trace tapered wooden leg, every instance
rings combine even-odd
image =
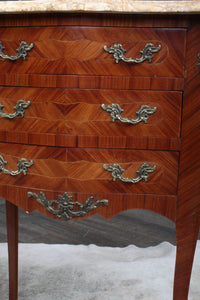
[[[8,250],[9,270],[9,300],[17,300],[18,296],[18,208],[10,202],[6,201],[6,206],[7,226],[8,246]]]
[[[174,290],[174,295],[173,300],[188,300],[188,294],[191,274],[193,261],[199,229],[199,218],[198,214],[192,214],[189,216],[185,216],[184,221],[177,221],[176,229],[177,241],[176,265],[175,267]]]

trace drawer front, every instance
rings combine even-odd
[[[178,159],[179,155],[177,152],[157,151],[145,151],[141,150],[135,151],[128,150],[82,149],[71,149],[48,147],[17,145],[11,144],[11,145],[0,143],[1,163],[1,170],[0,174],[1,178],[1,186],[13,186],[25,188],[32,190],[35,189],[42,191],[55,191],[82,193],[110,193],[147,194],[176,195],[178,167]],[[122,170],[120,175],[118,171],[111,172],[111,168],[117,166],[118,169]],[[21,161],[22,158],[27,159],[26,163]],[[117,174],[118,179],[112,176]],[[13,174],[13,172],[18,172],[18,174]]]
[[[182,93],[178,92],[127,91],[103,90],[81,90],[33,88],[11,88],[0,87],[0,104],[5,107],[1,107],[0,119],[0,131],[21,132],[39,134],[55,134],[102,136],[137,137],[178,138],[180,135],[180,125],[181,111]],[[18,110],[19,114],[15,116],[17,102],[23,98],[27,106],[24,110],[24,117],[22,117],[21,110]]]
[[[157,76],[166,77],[183,77],[184,71],[184,63],[186,31],[183,29],[166,29],[134,28],[94,27],[67,27],[51,27],[43,28],[36,27],[0,28],[1,45],[6,48],[1,50],[4,55],[0,60],[0,73],[47,74],[90,75],[116,75],[138,76],[153,77]],[[140,63],[121,61],[116,63],[112,53],[105,52],[105,46],[109,48],[120,44],[124,51],[123,55],[127,58],[133,58]],[[33,42],[33,48],[27,50],[26,61],[23,57],[13,61],[5,59],[6,55],[15,57],[21,41],[25,41],[30,46]],[[152,52],[149,57],[149,50],[145,47],[151,43]],[[145,56],[147,51],[147,57]]]

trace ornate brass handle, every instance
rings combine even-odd
[[[0,116],[4,118],[7,118],[12,119],[18,116],[20,116],[24,117],[25,111],[25,109],[29,107],[31,103],[30,101],[26,102],[23,100],[19,100],[16,105],[16,106],[13,107],[14,111],[15,109],[15,113],[3,113],[1,109],[5,107],[0,103]]]
[[[48,200],[45,194],[46,193],[40,192],[40,196],[35,193],[29,191],[27,194],[28,198],[32,197],[39,203],[46,208],[47,211],[66,221],[76,217],[83,217],[89,212],[97,208],[98,206],[105,205],[107,206],[109,203],[109,201],[105,199],[101,200],[97,200],[96,202],[93,201],[93,197],[90,197],[82,204],[76,201],[77,202],[72,202],[72,196],[69,196],[67,192],[66,192],[62,195],[58,196],[59,201],[57,200]]]
[[[5,161],[3,157],[0,154],[0,172],[2,171],[6,174],[10,175],[15,176],[21,173],[23,173],[25,176],[27,173],[27,168],[31,167],[33,165],[33,161],[31,159],[30,163],[27,159],[23,158],[19,160],[17,164],[18,170],[14,171],[10,171],[5,168],[6,163],[7,165],[7,161]]]
[[[136,124],[140,122],[148,123],[147,122],[149,115],[152,115],[157,109],[156,107],[152,108],[151,108],[147,105],[142,105],[139,110],[139,111],[135,113],[139,116],[135,119],[130,119],[121,117],[121,114],[124,110],[117,104],[113,104],[115,103],[111,104],[106,107],[104,103],[103,105],[102,103],[101,108],[110,114],[113,123],[116,120],[118,120],[124,123]]]
[[[14,61],[22,57],[25,61],[27,55],[27,51],[29,51],[33,48],[33,44],[32,42],[29,46],[25,41],[22,41],[18,49],[16,51],[19,53],[15,56],[9,56],[3,53],[3,50],[6,48],[2,46],[2,42],[0,40],[0,57],[1,57],[6,60],[10,60]]]
[[[104,164],[103,163],[103,168],[108,171],[112,173],[113,181],[119,179],[124,182],[132,183],[136,183],[142,180],[147,181],[149,174],[150,173],[151,173],[156,169],[156,165],[155,164],[152,168],[148,163],[143,163],[145,164],[142,164],[138,171],[135,172],[139,175],[135,178],[127,178],[122,176],[122,174],[125,170],[121,168],[122,167],[118,164],[113,164],[109,166],[107,166]]]
[[[161,45],[158,45],[158,47],[155,47],[153,44],[149,43],[150,44],[146,44],[143,50],[139,52],[142,54],[140,58],[135,58],[137,59],[131,58],[127,58],[123,55],[126,51],[122,46],[121,44],[116,44],[108,49],[107,46],[104,46],[103,49],[110,54],[113,54],[113,58],[114,58],[116,63],[117,63],[121,60],[128,63],[141,63],[146,60],[148,60],[150,63],[153,56],[153,52],[154,53],[158,52],[161,48]]]

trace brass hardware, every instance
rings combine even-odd
[[[76,217],[83,217],[89,212],[97,208],[98,206],[105,205],[107,206],[109,203],[109,201],[105,199],[94,202],[92,196],[90,197],[82,204],[76,201],[77,202],[72,202],[72,196],[69,196],[67,192],[66,192],[62,195],[58,195],[58,197],[59,201],[55,200],[48,200],[45,194],[46,193],[40,192],[40,196],[35,193],[31,192],[28,192],[27,195],[29,198],[33,197],[36,201],[46,208],[46,210],[61,219],[66,220],[66,221]]]
[[[156,165],[155,164],[152,168],[148,163],[143,163],[145,164],[142,164],[138,171],[135,172],[139,175],[135,178],[127,178],[122,176],[122,174],[125,170],[121,168],[122,167],[118,164],[113,164],[109,166],[107,166],[104,164],[103,163],[103,168],[108,171],[112,173],[113,181],[119,179],[124,182],[132,183],[136,183],[142,180],[147,181],[149,174],[150,173],[151,173],[156,169]]]
[[[135,119],[130,119],[121,117],[121,114],[124,110],[117,104],[113,104],[115,103],[111,104],[106,107],[104,103],[103,105],[102,103],[101,108],[110,114],[113,123],[116,120],[118,120],[124,123],[136,124],[140,122],[148,123],[147,122],[149,115],[152,115],[157,109],[156,107],[152,108],[151,108],[147,105],[142,105],[139,110],[139,111],[135,113],[139,116]]]
[[[9,56],[3,53],[3,50],[6,48],[2,46],[2,42],[0,40],[0,57],[1,57],[6,60],[10,60],[14,61],[22,57],[25,61],[27,55],[27,51],[29,51],[33,48],[33,44],[32,42],[29,46],[25,41],[22,41],[18,49],[16,51],[19,53],[15,56]]]
[[[117,63],[121,60],[128,63],[141,63],[146,60],[148,60],[150,63],[153,56],[153,52],[154,53],[158,52],[161,48],[161,45],[158,45],[158,47],[155,47],[153,44],[149,43],[150,44],[146,44],[143,50],[139,52],[142,54],[140,58],[132,59],[134,58],[127,58],[123,55],[126,51],[122,46],[121,44],[113,44],[115,45],[107,49],[107,46],[104,46],[103,49],[110,54],[113,54],[113,58],[114,58],[116,63]]]
[[[199,68],[200,70],[200,54],[199,52],[197,56],[198,60],[198,64],[197,65]]]
[[[12,119],[18,116],[20,116],[24,117],[25,111],[25,109],[29,107],[31,103],[30,101],[26,102],[23,100],[19,100],[16,105],[16,106],[13,107],[14,111],[15,109],[15,113],[3,113],[1,109],[5,107],[0,103],[0,116],[4,118],[7,118]]]
[[[0,154],[0,172],[2,171],[6,174],[10,175],[15,176],[21,173],[23,173],[25,176],[27,173],[27,168],[31,167],[33,165],[33,161],[31,159],[30,163],[27,159],[23,158],[19,160],[17,164],[18,170],[14,171],[10,171],[5,168],[6,163],[7,165],[7,161],[5,161],[3,157]]]

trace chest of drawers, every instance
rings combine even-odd
[[[198,57],[200,50],[200,29],[199,16],[173,16],[105,14],[58,14],[0,16],[1,57],[0,62],[0,101],[1,105],[0,140],[0,196],[7,200],[7,218],[10,271],[10,300],[17,300],[17,207],[29,212],[37,210],[50,217],[68,220],[91,216],[97,213],[108,219],[122,211],[135,208],[152,210],[168,218],[176,223],[177,235],[177,252],[174,282],[174,300],[186,300],[188,292],[192,264],[199,227],[200,216],[199,212],[200,172],[199,166],[200,126],[199,112],[200,108],[200,71]],[[27,48],[20,55],[19,47],[22,41],[27,43]]]

